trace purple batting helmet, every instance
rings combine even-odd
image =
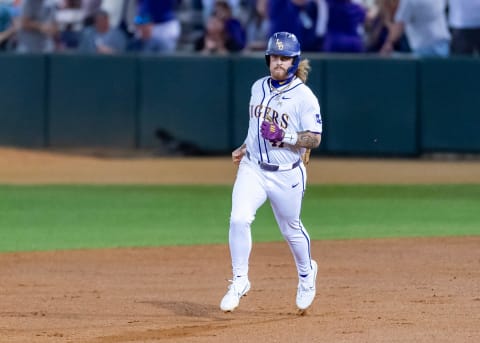
[[[276,32],[269,38],[265,55],[267,66],[271,65],[270,64],[270,55],[276,55],[280,56],[293,57],[294,59],[292,66],[288,70],[288,78],[294,75],[298,67],[300,60],[301,51],[300,44],[297,38],[294,34],[287,32]]]

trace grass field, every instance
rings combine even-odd
[[[231,192],[231,186],[0,186],[0,251],[19,251],[113,247],[206,244],[227,242]],[[357,185],[310,185],[306,193],[302,215],[303,221],[313,239],[327,239],[467,235],[480,235],[480,185]],[[254,241],[277,241],[282,239],[274,221],[270,207],[267,202],[259,211],[252,228]]]

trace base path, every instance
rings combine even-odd
[[[230,273],[228,245],[223,245],[14,253],[0,253],[0,343],[49,342],[115,343],[120,342],[353,342],[417,342],[421,343],[480,342],[480,237],[312,241],[314,256],[319,265],[316,299],[311,309],[301,317],[295,310],[296,272],[286,243],[254,243],[250,277],[253,287],[235,312],[226,314],[219,310],[219,303],[226,290]],[[0,184],[92,183],[166,184],[173,183],[233,184],[235,169],[228,158],[189,159],[171,159],[144,157],[117,158],[10,149],[0,149]],[[374,160],[314,158],[309,168],[309,183],[480,183],[480,162],[448,162],[412,160]]]
[[[126,157],[114,157],[105,153],[99,157],[91,154],[80,154],[0,148],[0,184],[17,184],[28,183],[45,184],[54,183],[123,184],[174,184],[178,183],[201,184],[233,184],[236,170],[229,157],[201,158],[184,157],[165,158],[137,155]],[[443,160],[409,159],[370,159],[313,157],[308,167],[308,180],[310,184],[354,183],[358,184],[371,183],[480,183],[480,160],[447,161]]]

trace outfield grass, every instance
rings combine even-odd
[[[231,195],[231,186],[0,186],[0,251],[18,251],[137,246],[182,245],[218,243],[227,243]],[[480,235],[480,185],[434,185],[390,186],[310,185],[305,197],[302,216],[303,221],[313,239],[339,239],[385,237],[469,235]],[[267,202],[259,211],[252,229],[255,241],[276,241],[282,239],[274,221],[270,207]]]

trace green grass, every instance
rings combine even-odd
[[[17,251],[136,246],[182,245],[220,243],[227,243],[231,196],[231,186],[0,186],[0,251]],[[309,185],[303,206],[302,219],[310,234],[312,239],[336,239],[419,236],[480,235],[480,185],[350,186],[346,185],[338,186]],[[282,241],[268,202],[259,211],[252,228],[255,241]]]

